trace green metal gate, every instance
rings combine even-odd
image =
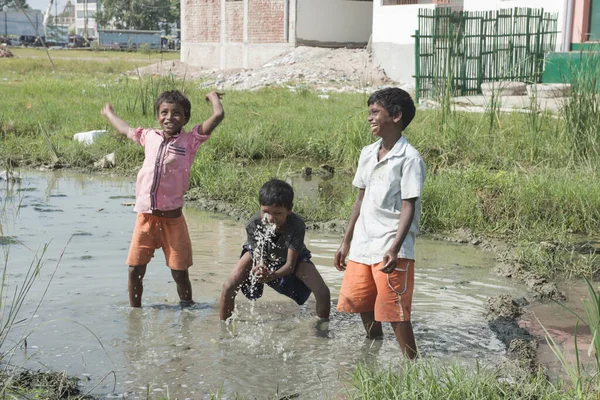
[[[545,13],[542,9],[520,8],[473,12],[453,12],[450,8],[419,9],[419,28],[415,34],[415,61],[416,97],[438,97],[449,88],[454,96],[476,94],[481,93],[481,83],[503,80],[533,82],[541,82],[545,54],[555,48],[557,29],[557,13]]]

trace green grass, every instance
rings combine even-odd
[[[133,60],[143,62],[150,64],[164,60],[177,60],[181,57],[179,52],[140,52],[118,51],[105,50],[79,49],[64,49],[60,50],[50,50],[50,55],[54,58],[75,60],[88,59],[93,58],[97,61],[102,61],[113,62],[117,60]],[[43,48],[37,48],[11,47],[10,50],[16,58],[42,58],[46,60],[47,56]]]
[[[592,399],[597,395],[591,391],[584,394],[560,386],[559,382],[549,382],[543,373],[531,376],[526,374],[502,376],[482,368],[470,368],[458,365],[445,365],[440,362],[424,358],[414,363],[406,363],[398,371],[388,368],[358,365],[352,377],[353,386],[347,397],[354,400],[423,400],[434,399],[457,400],[502,399],[538,399],[543,400]],[[504,375],[506,371],[496,371]]]

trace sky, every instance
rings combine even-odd
[[[40,11],[45,12],[47,7],[48,7],[49,1],[50,0],[27,0],[27,4],[33,9],[42,10]],[[67,1],[68,0],[58,0],[58,13],[61,13]],[[53,5],[53,9],[51,12],[52,15],[55,15],[55,10]]]

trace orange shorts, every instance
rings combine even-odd
[[[412,298],[414,287],[414,260],[404,259],[398,259],[396,270],[389,274],[379,271],[383,266],[383,262],[372,265],[363,264],[351,261],[348,262],[340,291],[337,307],[337,311],[353,313],[374,312],[375,320],[381,322],[399,322],[410,321]]]
[[[167,266],[174,270],[187,270],[192,264],[192,251],[191,242],[186,222],[183,215],[176,218],[166,218],[144,213],[138,213],[126,264],[130,266],[140,266],[148,264],[153,256],[156,249],[162,247],[165,257]]]

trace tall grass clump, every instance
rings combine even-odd
[[[330,147],[330,158],[341,164],[350,165],[356,165],[362,148],[372,143],[376,139],[372,136],[366,114],[361,111],[350,116],[344,121],[339,124],[331,138],[325,138],[319,143],[314,143],[314,151],[318,151],[319,148],[325,148]],[[327,144],[328,140],[331,143]]]
[[[483,233],[500,235],[509,234],[513,236],[525,231],[546,238],[558,235],[565,232],[586,234],[600,230],[600,189],[596,183],[596,174],[592,171],[580,171],[579,176],[574,176],[567,171],[559,170],[542,170],[532,174],[520,171],[493,170],[482,166],[474,166],[461,169],[445,169],[429,177],[423,193],[422,224],[424,230],[431,232],[452,230],[461,227]]]
[[[564,370],[567,374],[578,398],[585,398],[588,396],[600,397],[600,298],[599,291],[594,289],[590,281],[586,277],[585,281],[588,291],[588,297],[582,300],[583,311],[583,315],[578,314],[570,308],[560,304],[567,310],[577,319],[574,337],[575,356],[575,360],[569,361],[566,355],[547,330],[543,327],[546,334],[546,339],[552,350],[560,362]],[[579,324],[583,324],[590,329],[591,339],[591,344],[588,353],[588,355],[594,365],[585,365],[580,358],[578,343]]]
[[[38,279],[44,263],[43,257],[48,247],[46,243],[39,252],[34,253],[32,261],[22,277],[17,279],[9,275],[10,257],[10,250],[12,245],[23,245],[15,238],[7,235],[5,228],[9,221],[14,221],[16,215],[7,215],[11,213],[16,214],[17,210],[6,203],[21,202],[16,198],[14,186],[8,180],[2,183],[6,186],[1,189],[4,198],[0,213],[0,229],[0,247],[2,260],[0,278],[0,360],[3,378],[0,384],[0,396],[5,396],[8,389],[10,388],[13,376],[11,361],[14,354],[19,347],[26,344],[27,331],[31,319],[23,316],[22,308],[30,295],[31,288]],[[11,333],[20,329],[20,333],[15,336]]]
[[[353,400],[400,400],[417,399],[421,400],[438,399],[450,400],[519,399],[560,400],[581,398],[560,387],[559,383],[549,382],[542,372],[532,376],[522,375],[508,376],[501,380],[492,372],[482,368],[478,365],[474,368],[465,367],[457,364],[445,365],[440,362],[429,359],[424,359],[414,362],[406,362],[399,369],[386,368],[379,366],[369,366],[362,364],[358,364],[351,378],[352,387],[347,397]]]
[[[123,83],[116,88],[116,94],[124,97],[127,113],[134,113],[138,110],[144,117],[151,116],[156,116],[156,111],[154,108],[154,103],[159,94],[165,91],[177,89],[186,94],[186,80],[178,80],[172,75],[161,76],[155,77],[151,75],[147,77],[140,76],[138,71],[137,79],[133,85],[130,79],[126,79]],[[121,88],[121,93],[118,92]]]
[[[578,59],[570,63],[570,77],[571,91],[562,108],[561,113],[565,121],[564,140],[571,150],[571,156],[574,162],[583,162],[596,166],[599,154],[600,132],[600,45],[595,51],[581,52]]]

